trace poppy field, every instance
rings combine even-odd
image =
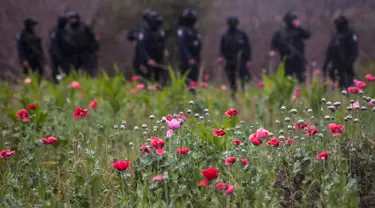
[[[229,89],[216,83],[205,82],[196,85],[197,95],[193,95],[186,90],[184,79],[171,74],[171,86],[161,90],[151,84],[143,85],[136,76],[128,81],[120,74],[109,78],[106,74],[94,79],[74,74],[61,80],[58,86],[43,80],[39,85],[36,77],[32,76],[15,84],[1,83],[0,91],[0,178],[1,182],[0,197],[1,207],[316,207],[375,207],[375,137],[374,118],[375,78],[369,74],[355,81],[355,85],[343,91],[326,89],[316,76],[308,86],[299,86],[290,78],[285,78],[281,69],[277,74],[263,77],[262,82],[255,82],[248,86],[248,92],[237,94],[237,102],[231,101]]]

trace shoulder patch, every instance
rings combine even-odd
[[[140,32],[138,35],[138,39],[141,40],[145,39],[144,38],[144,36],[143,32]]]
[[[17,33],[16,38],[18,41],[20,38],[20,33]]]
[[[177,33],[179,37],[180,35],[180,37],[183,36],[183,30],[182,29],[178,29]]]
[[[353,40],[356,41],[358,40],[358,37],[355,33],[353,36]]]
[[[166,31],[162,30],[161,29],[160,34],[163,38],[165,36],[165,32]]]
[[[55,39],[56,35],[55,32],[52,32],[51,34],[51,38],[54,39]]]

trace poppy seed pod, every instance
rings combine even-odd
[[[341,103],[340,102],[336,102],[332,104],[336,107],[342,106],[341,105]]]

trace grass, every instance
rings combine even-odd
[[[231,102],[228,91],[211,87],[198,89],[198,93],[195,97],[186,91],[183,78],[172,76],[172,86],[160,91],[137,89],[138,82],[127,82],[121,74],[110,78],[104,74],[98,78],[79,77],[75,74],[65,78],[57,86],[44,81],[39,86],[31,76],[32,82],[13,84],[1,83],[0,102],[0,149],[15,150],[16,154],[0,160],[0,202],[3,207],[281,207],[369,207],[375,200],[373,192],[375,186],[374,177],[374,113],[368,103],[370,97],[374,96],[373,83],[369,83],[363,94],[353,94],[343,95],[335,90],[324,93],[322,84],[316,79],[307,87],[300,90],[296,97],[295,81],[289,78],[283,78],[281,68],[277,74],[264,78],[265,88],[250,86],[246,93],[238,94],[238,103]],[[165,121],[167,115],[180,121],[179,114],[188,118],[170,137],[165,137],[169,127]],[[206,186],[197,186],[204,178],[200,172],[211,167],[219,171],[219,175]],[[248,138],[262,127],[271,133],[268,137],[258,137],[262,144],[256,146]],[[165,155],[158,155],[152,145],[152,136],[164,139]],[[78,107],[85,109],[93,100],[97,100],[97,106],[90,109],[84,118],[74,118],[73,114]],[[342,136],[333,136],[327,125],[336,123],[345,126]],[[125,170],[119,171],[112,166],[117,160],[130,161],[130,166]],[[25,122],[15,117],[20,109],[28,110],[30,122]],[[54,144],[42,144],[39,139],[52,136],[59,139]],[[352,100],[367,108],[346,110]],[[311,136],[306,136],[306,130],[314,124],[319,132]],[[224,113],[231,108],[238,110],[238,115],[228,118]],[[282,142],[277,147],[266,145],[273,137]],[[317,155],[324,151],[329,151],[327,160],[318,160]],[[219,137],[212,135],[214,130],[224,129],[227,134]],[[189,153],[185,155],[177,154],[177,148],[188,147]],[[304,129],[296,130],[294,125],[298,123],[311,123]],[[237,157],[234,164],[226,165],[225,160],[230,157]],[[141,145],[150,145],[151,153],[142,152]],[[79,82],[80,90],[68,86],[75,80]],[[229,185],[221,191],[215,186],[220,182]],[[27,109],[30,103],[36,104],[36,110]],[[241,145],[235,146],[231,140],[241,140]],[[229,186],[234,186],[234,191],[226,195]],[[287,138],[296,141],[288,145]],[[242,159],[247,159],[249,164],[243,164]],[[158,175],[157,181],[151,180]]]

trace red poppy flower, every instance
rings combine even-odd
[[[257,131],[257,133],[256,133],[258,138],[263,139],[267,139],[269,136],[269,132],[263,128],[259,128]]]
[[[128,169],[128,168],[130,165],[130,161],[125,161],[119,160],[113,163],[113,167],[119,171],[122,171]]]
[[[22,109],[17,113],[16,118],[21,119],[25,122],[30,122],[29,117],[28,119],[29,114],[26,109]]]
[[[205,74],[204,76],[204,80],[207,81],[210,79],[210,74]]]
[[[329,155],[328,151],[324,151],[324,152],[319,153],[316,157],[318,160],[327,160]]]
[[[156,154],[161,155],[162,155],[166,152],[165,151],[163,148],[165,144],[165,143],[162,139],[152,136],[151,137],[151,141],[152,147],[153,145],[156,149]]]
[[[146,145],[143,145],[141,146],[142,152],[146,153],[150,153],[152,151],[150,146]]]
[[[81,89],[79,82],[75,81],[73,81],[70,85],[71,88],[76,89]]]
[[[183,155],[184,155],[188,154],[189,150],[188,148],[181,148],[177,150],[177,153]]]
[[[224,192],[228,195],[232,193],[233,193],[234,189],[235,189],[234,186],[228,185],[230,184],[218,183],[216,186],[216,187],[219,191]]]
[[[226,111],[225,114],[226,116],[230,118],[235,116],[238,115],[238,110],[232,109],[230,109]]]
[[[276,138],[273,138],[267,142],[266,145],[269,146],[278,147],[280,145],[280,141]]]
[[[236,161],[236,157],[230,157],[225,160],[225,165],[227,165],[227,166],[235,163]]]
[[[35,110],[36,108],[36,104],[29,104],[28,107],[29,110]]]
[[[145,85],[143,84],[138,84],[136,87],[136,89],[141,90],[145,88]]]
[[[351,109],[354,109],[352,110],[360,108],[360,103],[357,101],[352,104],[350,104]]]
[[[94,100],[89,104],[88,108],[92,109],[95,108],[96,108],[98,102],[96,99]]]
[[[182,119],[185,123],[187,121],[187,117],[183,114],[178,114],[177,119],[180,120]],[[169,115],[165,116],[167,121],[173,121],[171,120],[175,119],[170,113]]]
[[[242,159],[241,160],[242,164],[246,165],[250,163],[249,162],[248,159],[244,158]]]
[[[229,195],[233,193],[235,189],[235,187],[230,185],[230,187],[229,185],[226,191],[226,194]]]
[[[364,89],[368,86],[367,85],[365,82],[357,80],[353,80],[354,83],[356,87],[358,87],[360,89]]]
[[[309,122],[301,124],[300,125],[297,121],[297,123],[295,123],[295,129],[299,131],[300,130],[305,128],[311,124]]]
[[[373,107],[375,106],[375,99],[371,99],[369,102],[369,105]]]
[[[210,169],[202,170],[201,169],[201,173],[202,175],[205,179],[198,184],[198,186],[206,186],[210,183],[209,182],[217,178],[219,174],[218,170],[215,168],[208,168]]]
[[[135,94],[137,93],[137,89],[132,89],[131,88],[130,93]]]
[[[40,139],[40,142],[44,144],[52,144],[56,142],[57,140],[58,142],[58,139],[54,137],[47,137],[49,138],[44,138]]]
[[[317,75],[321,75],[322,73],[321,69],[315,69],[315,74]]]
[[[2,150],[0,153],[0,158],[4,158],[11,157],[9,156],[15,155],[15,151],[6,150]]]
[[[223,191],[227,189],[229,185],[224,183],[220,183],[222,182],[216,184],[216,188],[220,191]]]
[[[310,126],[307,130],[305,135],[308,136],[312,136],[318,133],[318,130],[316,126]]]
[[[232,140],[232,143],[237,146],[241,145],[242,141],[240,140]]]
[[[260,81],[257,83],[257,87],[262,88],[264,87],[264,82],[263,81]]]
[[[357,87],[349,87],[348,90],[348,92],[352,94],[356,94],[360,92],[360,89]]]
[[[375,76],[374,76],[371,74],[367,74],[365,77],[367,81],[375,81]]]
[[[32,82],[31,78],[25,78],[24,83],[26,84],[30,84]]]
[[[137,82],[139,79],[139,77],[137,76],[132,76],[131,80],[134,82]]]
[[[154,176],[152,179],[152,182],[159,181],[163,181],[163,175],[156,175],[158,176]]]
[[[297,141],[292,139],[287,138],[285,139],[287,143],[287,144],[291,145]]]
[[[196,82],[192,81],[189,83],[189,88],[191,89],[196,88],[197,84]]]
[[[251,136],[250,134],[249,140],[256,146],[258,146],[262,144],[262,140],[260,139],[261,138],[256,135],[258,134],[252,134]]]
[[[337,124],[329,124],[328,126],[330,131],[333,137],[334,136],[340,136],[342,135],[344,130],[344,126]]]
[[[213,135],[218,137],[223,136],[226,134],[226,131],[222,129],[218,129],[220,130],[213,130]]]
[[[207,88],[208,87],[208,83],[206,82],[201,82],[200,85],[200,87]]]
[[[86,109],[84,110],[80,108],[77,108],[74,113],[74,118],[83,118],[87,115],[89,111]]]

